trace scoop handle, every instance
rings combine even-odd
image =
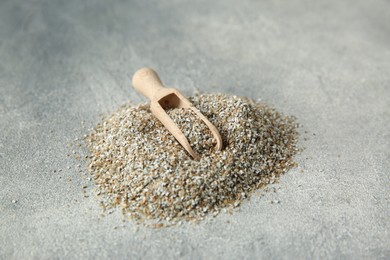
[[[155,71],[149,68],[142,68],[140,69],[134,73],[132,80],[132,84],[135,90],[140,93],[147,97],[151,100],[153,100],[156,93],[160,90],[164,88],[164,87],[159,77]]]

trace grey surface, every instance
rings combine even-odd
[[[155,1],[4,1],[0,3],[0,258],[11,259],[40,258],[99,258],[164,259],[168,258],[203,259],[373,258],[390,259],[390,133],[390,1],[239,1]],[[274,192],[261,193],[254,196],[232,215],[222,214],[196,225],[189,225],[158,230],[141,227],[137,230],[133,223],[122,223],[119,212],[101,218],[97,198],[84,198],[81,187],[89,182],[77,169],[78,161],[66,156],[70,148],[66,144],[87,133],[87,129],[97,123],[100,113],[108,113],[127,101],[137,103],[144,100],[129,87],[132,72],[144,65],[155,68],[167,84],[178,87],[190,95],[196,88],[211,92],[226,92],[259,98],[286,113],[295,115],[303,126],[300,144],[306,148],[297,159],[300,166],[282,177]]]

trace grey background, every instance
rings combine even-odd
[[[0,0],[0,259],[97,258],[164,259],[168,258],[203,259],[375,258],[390,259],[390,133],[390,2],[378,0],[324,1],[180,1],[10,1]],[[93,195],[85,199],[81,187],[87,185],[87,195],[93,192],[86,177],[77,170],[78,161],[65,155],[73,148],[66,145],[87,133],[98,121],[100,113],[108,113],[128,101],[138,103],[145,100],[133,91],[130,84],[132,73],[144,65],[156,69],[166,84],[179,88],[188,95],[198,88],[208,92],[226,92],[261,99],[287,114],[295,115],[303,126],[300,145],[306,148],[297,158],[299,167],[290,171],[270,192],[256,194],[232,215],[225,213],[195,225],[187,224],[177,227],[157,230],[136,226],[130,222],[122,223],[120,214],[116,212],[106,217],[101,217],[97,199]]]

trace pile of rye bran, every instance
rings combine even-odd
[[[298,125],[293,117],[283,115],[265,104],[255,102],[247,98],[222,94],[201,94],[188,98],[217,128],[223,138],[223,150],[215,151],[215,141],[206,125],[193,114],[186,109],[169,109],[168,113],[183,131],[194,150],[202,155],[199,161],[193,160],[175,139],[151,113],[148,104],[136,106],[126,105],[121,107],[93,129],[86,139],[90,154],[88,167],[93,178],[97,194],[101,200],[101,205],[106,209],[121,207],[124,216],[132,218],[137,222],[159,227],[175,224],[182,221],[198,221],[209,215],[216,215],[223,209],[230,209],[239,206],[242,200],[250,196],[253,191],[277,180],[279,176],[294,166],[293,156],[297,153]]]

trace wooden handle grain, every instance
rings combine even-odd
[[[135,72],[132,79],[132,84],[134,88],[137,91],[147,97],[151,100],[153,100],[156,93],[164,87],[159,77],[155,71],[149,68],[142,68]]]

